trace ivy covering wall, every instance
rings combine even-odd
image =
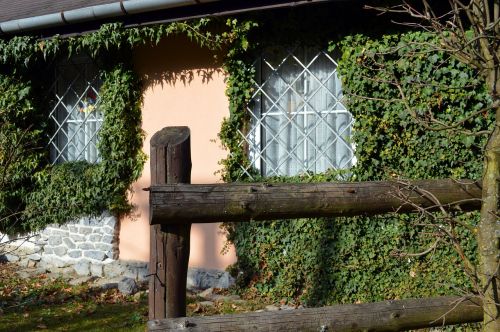
[[[323,31],[322,42],[325,48],[330,40],[330,51],[337,55],[347,106],[355,118],[353,142],[356,146],[357,165],[348,172],[353,180],[458,178],[481,178],[482,150],[492,120],[480,112],[489,102],[488,95],[476,73],[457,61],[439,52],[431,52],[421,46],[435,41],[431,34],[412,31],[392,33],[386,28],[378,27],[364,35],[357,31],[348,31],[344,26],[331,35]],[[232,268],[246,292],[282,301],[302,302],[313,305],[364,302],[381,300],[454,294],[472,291],[470,281],[463,271],[462,262],[451,244],[441,241],[436,248],[421,256],[403,255],[426,251],[437,239],[428,228],[419,225],[415,215],[388,215],[375,217],[305,219],[250,223],[234,223],[225,225],[230,241],[235,245],[238,261]],[[242,171],[240,165],[248,166],[247,157],[236,130],[245,132],[248,121],[246,106],[253,88],[249,83],[253,77],[252,56],[246,53],[232,60],[227,92],[231,102],[231,115],[223,124],[220,137],[232,154],[224,162],[226,180],[251,180]],[[476,244],[473,229],[479,217],[476,213],[468,213],[460,217],[465,226],[457,226],[459,241],[469,259],[475,261]],[[296,182],[338,181],[338,172],[332,171],[325,174],[308,174],[291,178],[271,178],[264,181]],[[457,128],[443,131],[423,126],[416,118],[425,117],[429,110],[443,123],[464,122]],[[262,36],[284,22],[273,16],[274,23],[259,23]],[[307,30],[322,24],[316,15],[312,24],[300,19],[300,29]],[[288,27],[287,35],[298,36],[293,27]],[[327,22],[340,21],[339,26],[346,22],[337,16]],[[271,37],[268,43],[279,42]],[[367,20],[365,26],[373,27]]]
[[[236,20],[218,21],[201,19],[193,21],[126,29],[119,23],[105,24],[96,32],[68,38],[53,37],[42,41],[33,36],[18,36],[8,39],[0,39],[0,144],[0,164],[2,170],[0,174],[0,232],[12,233],[38,230],[49,224],[61,224],[80,216],[100,214],[105,209],[117,214],[127,213],[131,208],[127,195],[131,185],[140,175],[145,161],[145,156],[141,151],[144,137],[141,127],[141,113],[142,91],[140,79],[133,71],[131,57],[134,47],[143,44],[155,45],[163,38],[172,35],[185,35],[200,46],[213,49],[245,47],[245,35],[250,26]],[[45,80],[53,63],[76,54],[87,54],[99,65],[102,84],[99,94],[101,99],[100,110],[105,116],[99,133],[98,148],[101,160],[97,163],[79,161],[50,165],[47,144],[51,134],[49,121],[50,101],[47,97],[51,82]]]
[[[129,186],[140,174],[145,158],[141,151],[142,145],[141,116],[141,89],[136,75],[122,63],[114,67],[102,70],[103,85],[101,91],[102,102],[100,108],[105,115],[98,145],[102,161],[96,164],[80,161],[51,165],[48,159],[47,141],[49,136],[48,109],[48,101],[44,99],[42,94],[34,96],[35,91],[42,92],[48,82],[37,82],[34,77],[21,83],[13,84],[11,79],[5,79],[2,83],[4,89],[17,91],[17,94],[2,94],[0,98],[4,114],[0,130],[2,137],[11,144],[3,147],[9,158],[1,158],[9,173],[2,175],[2,179],[8,183],[0,187],[1,196],[6,198],[1,202],[1,230],[9,233],[36,230],[48,224],[56,223],[60,224],[82,215],[95,215],[107,209],[115,213],[127,212],[129,208],[126,195]],[[28,102],[19,104],[24,98]],[[4,77],[8,77],[13,74],[6,73]]]

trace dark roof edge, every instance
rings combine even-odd
[[[129,0],[125,1],[121,0],[110,4],[104,4],[86,7],[38,16],[18,19],[4,22],[0,22],[0,34],[14,34],[25,33],[36,30],[40,30],[81,23],[137,14],[172,8],[197,5],[212,2],[221,1],[219,0]]]
[[[110,4],[98,5],[27,18],[18,19],[10,21],[0,22],[0,35],[10,35],[42,32],[42,38],[46,38],[56,34],[71,35],[97,30],[100,25],[107,22],[120,21],[126,26],[133,26],[155,24],[195,18],[236,14],[251,11],[332,1],[347,2],[351,0],[255,0],[251,1],[229,0],[122,0]]]

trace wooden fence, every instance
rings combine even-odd
[[[188,127],[167,127],[156,133],[151,140],[151,178],[150,197],[151,245],[150,263],[149,320],[148,326],[151,331],[284,331],[290,330],[313,331],[323,330],[348,331],[366,330],[375,331],[387,331],[481,321],[482,313],[480,302],[476,299],[463,300],[452,297],[395,301],[357,305],[350,305],[271,312],[208,317],[182,318],[186,316],[186,284],[189,254],[191,223],[266,220],[285,218],[368,215],[393,212],[406,213],[415,211],[416,207],[473,210],[480,207],[481,188],[478,182],[472,181],[432,180],[407,182],[387,181],[351,183],[275,184],[258,183],[236,184],[190,185],[191,162],[190,151],[190,135]]]

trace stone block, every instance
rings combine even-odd
[[[20,259],[20,257],[16,255],[10,254],[5,254],[1,256],[2,258],[2,260],[9,262],[18,262]]]
[[[118,262],[114,262],[109,264],[104,265],[104,273],[106,277],[114,278],[115,277],[122,276],[125,271],[125,267]]]
[[[74,242],[81,242],[85,241],[85,237],[84,235],[76,234],[70,234],[69,238],[70,237]]]
[[[101,251],[93,250],[89,250],[84,252],[84,257],[85,257],[99,261],[103,261],[106,257],[105,253]]]
[[[137,280],[140,282],[144,282],[149,280],[150,276],[149,268],[146,266],[144,267],[139,267],[137,270]]]
[[[68,228],[69,232],[74,233],[78,233],[78,227],[76,225],[72,224],[73,225],[68,225]]]
[[[115,229],[117,224],[117,221],[115,217],[108,217],[107,219],[106,217],[104,224],[109,227],[113,229]]]
[[[73,279],[72,278],[69,282],[70,285],[75,286],[81,285],[90,282],[92,279],[92,277],[91,277],[87,275],[77,278]]]
[[[32,254],[28,256],[28,259],[32,261],[40,261],[41,259],[41,255],[36,253],[37,254]]]
[[[104,276],[103,265],[101,264],[92,264],[90,268],[90,272],[92,276],[98,277],[102,277]]]
[[[216,282],[216,288],[226,289],[229,288],[235,284],[235,280],[233,277],[232,278],[228,272],[223,272],[225,273],[222,273]]]
[[[110,244],[101,243],[97,243],[93,246],[95,246],[95,250],[96,249],[104,251],[114,251],[112,250],[116,247],[114,245]]]
[[[66,230],[55,229],[51,231],[52,236],[56,235],[59,236],[63,237],[68,236],[68,231]]]
[[[38,240],[36,240],[35,244],[41,246],[43,246],[47,244],[48,237],[47,239],[43,239],[41,236]]]
[[[53,247],[47,246],[45,246],[43,252],[43,254],[53,254]]]
[[[60,274],[65,279],[69,279],[71,278],[70,275],[73,274],[74,270],[75,269],[71,266],[67,266],[69,267],[66,267],[58,269]]]
[[[19,262],[17,264],[22,267],[27,267],[29,262],[31,261],[26,257],[22,257],[24,258],[21,258]]]
[[[122,277],[116,277],[110,278],[106,276],[106,278],[97,279],[94,285],[95,288],[105,290],[110,289],[114,289],[118,288],[118,284],[122,279]]]
[[[87,250],[95,249],[95,247],[92,243],[85,242],[77,244],[77,247],[78,249]]]
[[[62,256],[66,254],[68,249],[66,247],[62,246],[57,246],[59,247],[54,247],[53,249],[53,253],[58,256]]]
[[[211,298],[213,294],[214,289],[215,288],[211,287],[209,288],[208,288],[198,294],[196,294],[200,297],[207,299],[207,298]]]
[[[187,285],[188,289],[206,289],[211,287],[218,288],[228,288],[235,284],[235,280],[228,274],[230,273],[217,270],[206,269],[196,268],[191,268],[188,270],[187,281]]]
[[[104,235],[101,240],[101,242],[107,244],[111,244],[115,241],[115,237],[111,235]]]
[[[79,226],[79,230],[78,233],[83,235],[87,235],[92,233],[93,229],[90,227],[81,226],[80,228]]]
[[[80,250],[69,250],[71,251],[67,251],[69,252],[67,253],[69,257],[74,258],[78,258],[82,257],[82,251]]]
[[[44,266],[50,267],[51,266],[59,268],[63,268],[69,266],[69,263],[66,261],[56,256],[50,255],[44,255],[42,261]]]
[[[62,240],[61,236],[55,235],[54,235],[50,237],[48,241],[51,246],[57,246],[61,244],[62,244]]]
[[[81,276],[86,276],[90,275],[90,263],[88,262],[83,261],[74,265],[73,267],[75,271],[75,273]]]
[[[97,234],[93,233],[95,234],[90,234],[88,237],[88,241],[93,242],[99,242],[101,240],[102,236],[101,234]]]
[[[198,303],[202,306],[208,307],[206,306],[210,307],[212,307],[216,304],[214,302],[210,301],[202,301]]]
[[[101,228],[104,235],[108,235],[113,236],[115,235],[115,229],[107,226],[105,226]]]
[[[69,249],[75,249],[76,247],[76,245],[70,238],[66,237],[64,239],[63,237],[63,242],[65,246]]]
[[[138,278],[138,273],[137,269],[132,267],[133,268],[126,268],[123,273],[123,276],[129,278],[133,278],[131,279],[137,280]]]
[[[134,279],[125,277],[118,284],[118,289],[122,294],[127,295],[131,295],[137,292],[138,288],[136,283]]]

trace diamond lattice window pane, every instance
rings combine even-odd
[[[51,90],[54,100],[49,116],[53,129],[49,142],[51,160],[53,164],[69,161],[85,160],[92,163],[99,162],[99,155],[97,147],[98,141],[98,134],[103,122],[103,116],[99,108],[100,102],[99,90],[101,83],[99,79],[99,72],[97,67],[87,56],[78,56],[62,62],[55,66],[55,80]]]
[[[328,53],[308,48],[298,48],[291,50],[276,48],[263,53],[255,63],[257,74],[255,83],[256,91],[247,110],[251,113],[251,126],[247,133],[241,133],[242,143],[248,146],[250,159],[252,163],[249,167],[259,169],[263,175],[268,176],[323,172],[329,169],[345,169],[350,167],[354,160],[353,147],[350,140],[353,118],[342,103],[342,95],[341,82],[337,74],[337,63]]]

